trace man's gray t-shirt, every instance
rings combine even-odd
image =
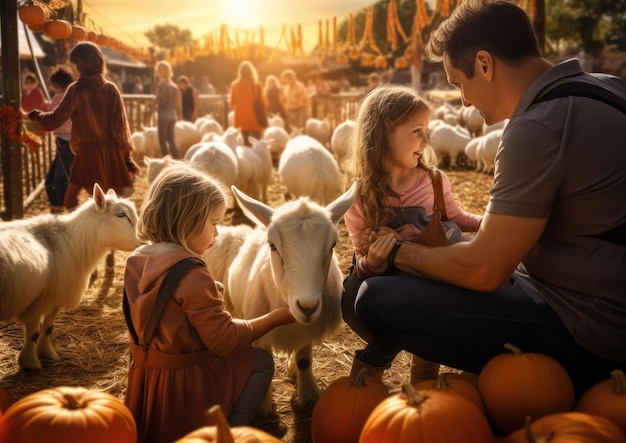
[[[626,247],[597,237],[626,222],[626,115],[613,107],[591,98],[570,97],[530,104],[545,86],[562,83],[564,78],[582,73],[578,60],[569,60],[554,67],[537,80],[524,94],[504,132],[496,158],[494,183],[487,211],[496,214],[547,219],[546,227],[537,244],[522,262],[528,273],[516,272],[516,277],[535,290],[557,312],[577,341],[592,352],[611,360],[626,361]],[[626,93],[622,86],[620,94],[624,97]]]

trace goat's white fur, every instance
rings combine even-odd
[[[106,253],[112,249],[131,251],[140,244],[135,233],[137,213],[134,203],[129,200],[119,198],[112,189],[105,194],[97,183],[93,190],[93,198],[82,204],[72,213],[57,216],[45,214],[26,219],[0,223],[0,320],[15,320],[24,325],[24,345],[18,357],[19,367],[33,370],[42,369],[40,358],[58,361],[59,357],[52,344],[51,335],[55,318],[61,309],[71,310],[77,306],[88,287],[89,279],[93,270]]]
[[[235,315],[247,319],[257,317],[279,307],[289,307],[297,322],[275,328],[258,340],[256,344],[265,348],[285,351],[291,354],[289,368],[291,376],[296,374],[298,400],[301,405],[316,401],[321,392],[313,376],[311,362],[313,346],[336,332],[341,324],[341,314],[340,303],[343,275],[333,251],[337,238],[336,224],[351,205],[358,191],[354,184],[350,189],[324,208],[306,197],[287,202],[276,208],[272,208],[242,193],[233,186],[233,192],[245,215],[257,224],[256,230],[246,238],[229,269],[227,285]],[[269,390],[261,410],[263,416],[271,412],[272,394]]]

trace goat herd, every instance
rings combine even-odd
[[[203,257],[214,276],[224,284],[227,304],[236,316],[251,318],[280,306],[289,306],[297,321],[265,335],[260,344],[288,355],[288,373],[296,379],[296,405],[301,406],[315,402],[321,391],[313,371],[314,346],[337,339],[342,327],[340,304],[343,277],[351,254],[349,241],[340,220],[356,196],[356,187],[348,187],[342,171],[354,122],[345,121],[332,130],[326,121],[309,119],[305,128],[287,134],[279,117],[270,118],[270,126],[252,148],[243,147],[239,132],[231,127],[225,129],[209,115],[194,122],[177,122],[175,136],[183,159],[161,158],[155,127],[133,134],[136,160],[145,165],[145,180],[149,183],[162,168],[175,161],[194,161],[234,190],[230,212],[241,210],[250,222],[223,226],[214,246]],[[0,337],[5,324],[17,322],[23,325],[23,345],[17,360],[21,369],[42,370],[42,361],[60,361],[51,341],[54,322],[59,312],[76,310],[89,288],[92,274],[109,250],[132,251],[138,244],[134,231],[137,220],[136,204],[130,199],[119,198],[113,191],[106,192],[96,185],[92,195],[75,212],[60,215],[42,214],[0,224]],[[462,206],[471,211],[483,212],[492,178],[488,173],[492,172],[495,148],[479,147],[497,142],[502,129],[479,126],[477,118],[470,108],[459,110],[445,104],[436,110],[431,129],[433,146],[440,156],[446,155],[452,168],[462,158],[477,170],[468,177],[468,171],[447,171]],[[350,336],[353,344],[334,357],[340,362],[336,376],[346,375],[353,349],[360,344],[355,336]],[[464,189],[479,194],[482,200],[468,208],[463,199]],[[263,407],[268,414],[277,397],[270,392]],[[267,195],[271,186],[285,192],[278,200]],[[338,242],[344,244],[343,258],[333,249]],[[123,261],[118,257],[116,272],[123,276]],[[122,287],[114,288],[110,297],[120,297]]]

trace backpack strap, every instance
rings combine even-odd
[[[608,89],[598,85],[590,83],[577,81],[571,81],[557,86],[549,90],[544,94],[540,93],[531,104],[570,96],[585,97],[600,101],[614,107],[624,113],[626,113],[626,101],[615,94]]]
[[[153,337],[165,307],[170,297],[182,279],[191,268],[196,265],[206,266],[204,262],[198,258],[194,257],[189,257],[178,262],[169,269],[161,286],[155,302],[148,318],[143,337],[139,337],[132,323],[130,315],[130,311],[126,291],[124,288],[123,305],[123,309],[126,322],[131,336],[135,344],[138,344],[143,347],[147,346]]]

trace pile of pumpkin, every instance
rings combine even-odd
[[[560,364],[546,355],[522,352],[514,346],[506,344],[511,353],[500,354],[488,362],[479,375],[444,373],[436,379],[403,386],[401,392],[390,395],[381,380],[367,376],[366,368],[353,377],[339,377],[327,387],[314,408],[311,423],[311,434],[314,443],[577,443],[626,443],[626,375],[620,370],[613,371],[610,377],[585,392],[574,406],[574,389],[570,377]],[[137,430],[132,414],[119,399],[102,391],[63,386],[41,390],[16,401],[0,388],[0,443],[11,442],[33,443],[41,441],[71,443],[137,443]],[[230,427],[218,405],[207,411],[208,422],[212,424],[198,429],[179,439],[176,443],[273,443],[282,441],[260,430],[249,426]]]
[[[389,395],[383,383],[374,377],[366,377],[366,368],[355,376],[338,378],[328,386],[318,401],[312,415],[311,432],[314,443],[522,443],[626,443],[626,378],[622,370],[615,370],[603,381],[586,391],[576,403],[573,384],[565,369],[555,360],[545,355],[536,353],[523,353],[513,345],[507,344],[506,348],[513,352],[500,354],[488,362],[479,375],[450,373],[441,373],[438,379],[403,385],[401,392]]]

